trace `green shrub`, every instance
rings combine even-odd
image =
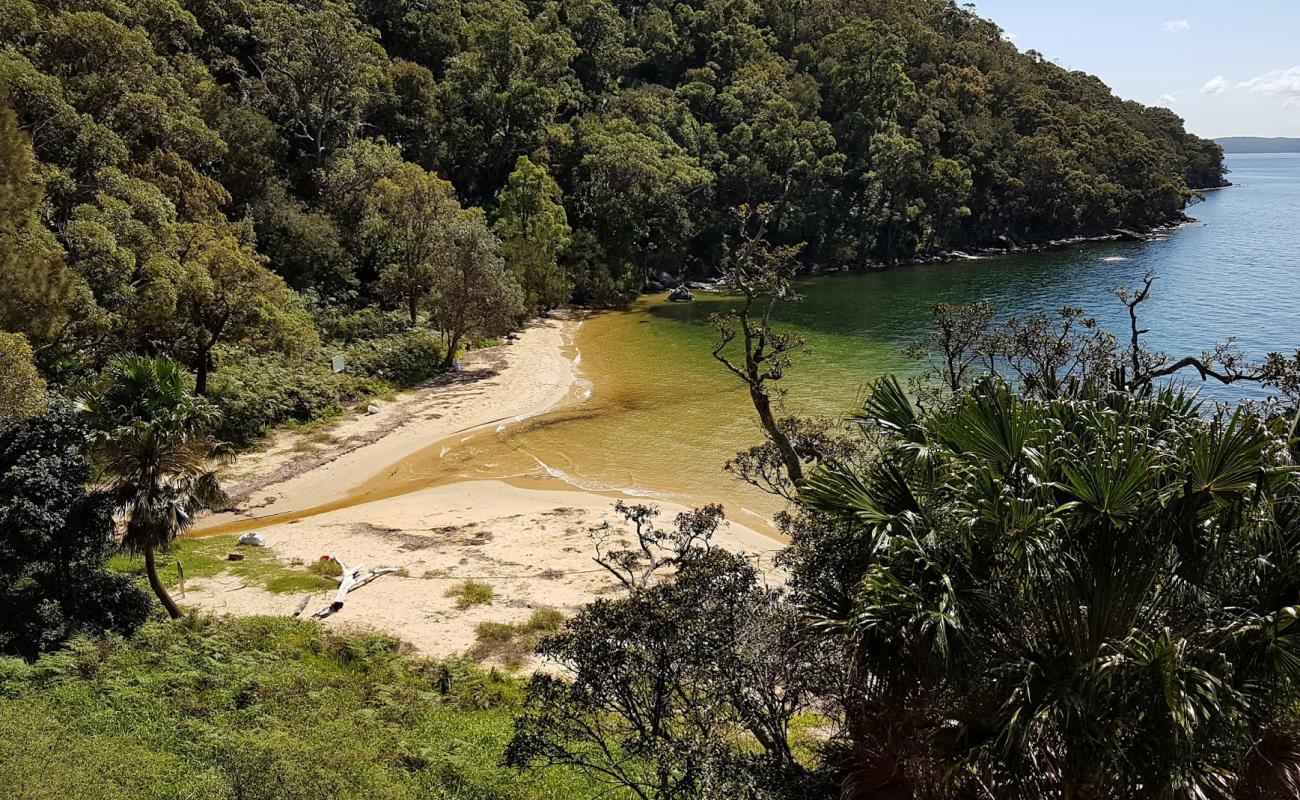
[[[476,605],[492,605],[493,593],[490,585],[472,580],[466,580],[453,586],[446,591],[444,596],[457,598],[456,607],[463,610]]]
[[[513,624],[493,622],[480,623],[476,628],[476,641],[469,654],[477,661],[494,660],[502,663],[512,669],[519,667],[534,653],[539,642],[546,636],[558,632],[564,625],[564,615],[556,609],[538,609],[525,623]]]
[[[357,342],[348,347],[345,354],[349,370],[356,374],[387,382],[395,387],[404,387],[416,384],[428,379],[440,371],[444,351],[440,336],[431,329],[419,327],[377,338]]]
[[[248,353],[231,349],[220,352],[219,367],[211,377],[210,396],[222,410],[223,420],[217,434],[223,440],[239,447],[248,447],[276,427],[289,423],[303,424],[331,417],[367,398],[419,383],[440,372],[443,352],[436,333],[426,328],[414,328],[348,343],[327,345],[305,357]],[[342,373],[332,372],[330,358],[344,354],[346,366]]]
[[[342,569],[338,562],[330,558],[322,558],[312,562],[307,567],[308,571],[316,575],[326,577],[340,577],[342,574]]]
[[[259,617],[224,620],[190,616],[174,624],[149,622],[129,639],[79,639],[69,648],[28,663],[0,658],[0,779],[15,797],[51,800],[73,797],[118,800],[185,798],[196,800],[331,798],[545,800],[600,797],[602,788],[565,769],[526,774],[499,765],[522,699],[522,684],[510,676],[481,669],[466,660],[439,662],[401,656],[399,643],[390,637],[365,635],[331,636],[315,623],[284,618]]]

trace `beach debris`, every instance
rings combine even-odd
[[[227,555],[227,561],[242,561],[245,557],[243,553],[233,552],[229,552]]]
[[[237,539],[237,544],[241,546],[248,546],[263,547],[267,544],[265,538],[256,532],[246,532]]]
[[[333,559],[339,566],[342,572],[339,578],[339,588],[329,606],[315,613],[312,618],[319,620],[323,619],[341,611],[344,605],[344,599],[348,593],[373,581],[382,575],[397,572],[399,568],[389,567],[379,567],[363,573],[364,566],[360,564],[350,567],[335,557]]]
[[[292,615],[294,617],[299,617],[306,609],[311,600],[311,595],[304,595],[300,601]]]

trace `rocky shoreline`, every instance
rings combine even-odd
[[[932,254],[886,262],[870,261],[855,265],[827,266],[815,265],[804,274],[810,276],[841,273],[876,272],[901,267],[978,260],[990,257],[1068,249],[1082,245],[1124,241],[1129,242],[1151,241],[1196,221],[1191,217],[1185,215],[1183,219],[1141,230],[1117,228],[1103,234],[1082,235],[1038,242],[1017,243],[1004,236],[1000,237],[997,245],[965,250],[947,250]],[[724,277],[691,280],[661,272],[645,284],[641,294],[669,293],[667,299],[674,302],[688,302],[694,299],[693,291],[724,292],[729,288]]]

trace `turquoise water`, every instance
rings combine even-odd
[[[1258,359],[1271,350],[1294,351],[1300,343],[1300,154],[1234,156],[1229,162],[1235,187],[1212,193],[1188,211],[1197,221],[1149,242],[1095,244],[1073,249],[895,269],[878,273],[823,276],[799,282],[803,302],[781,308],[778,324],[799,329],[808,339],[812,352],[797,358],[784,385],[786,411],[838,416],[855,405],[866,382],[884,373],[916,370],[901,350],[926,330],[934,302],[992,301],[1002,317],[1070,306],[1082,306],[1118,335],[1127,331],[1126,310],[1112,294],[1118,283],[1138,284],[1148,270],[1159,275],[1151,300],[1143,306],[1141,322],[1151,330],[1148,345],[1178,355],[1198,353],[1235,334],[1245,354]],[[581,370],[592,386],[588,400],[471,443],[452,457],[459,477],[550,475],[586,488],[628,490],[688,503],[725,499],[739,514],[773,512],[774,502],[723,473],[720,467],[735,451],[760,439],[743,387],[709,356],[716,337],[708,315],[735,301],[706,295],[693,304],[673,304],[649,297],[630,311],[600,315],[584,323],[577,338]],[[1259,389],[1203,385],[1203,396],[1217,400],[1259,395]]]
[[[1198,220],[1153,242],[1094,244],[1066,250],[903,268],[874,274],[832,275],[802,282],[803,303],[782,309],[781,319],[806,333],[814,348],[803,369],[817,374],[813,391],[828,398],[844,392],[826,386],[858,375],[915,368],[901,357],[901,350],[929,325],[931,307],[935,302],[966,303],[985,299],[995,304],[1001,317],[1057,309],[1066,305],[1083,307],[1116,334],[1127,335],[1127,313],[1112,293],[1118,284],[1139,285],[1148,270],[1159,275],[1150,300],[1142,306],[1140,321],[1152,331],[1145,339],[1151,347],[1179,355],[1194,354],[1234,335],[1247,356],[1261,357],[1271,350],[1296,350],[1300,340],[1300,154],[1234,156],[1228,162],[1237,186],[1212,193],[1188,210]],[[671,304],[650,310],[659,323],[695,327],[699,336],[708,339],[707,308]],[[1205,385],[1203,394],[1217,399],[1260,393],[1256,390]]]

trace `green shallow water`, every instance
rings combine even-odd
[[[1154,298],[1143,310],[1152,345],[1171,352],[1196,353],[1233,334],[1250,356],[1300,346],[1300,247],[1300,156],[1249,156],[1229,160],[1239,186],[1215,193],[1190,211],[1199,220],[1153,242],[1093,244],[1075,249],[896,269],[879,273],[825,276],[800,281],[801,303],[781,308],[779,324],[798,329],[808,338],[812,352],[799,358],[784,383],[787,411],[839,416],[856,404],[865,383],[880,374],[915,370],[901,350],[927,327],[933,303],[990,300],[1004,316],[1071,305],[1085,307],[1116,333],[1125,329],[1124,309],[1110,292],[1118,283],[1137,283],[1149,269],[1160,275]],[[438,467],[460,477],[551,476],[583,488],[638,493],[693,504],[722,499],[743,523],[751,512],[767,518],[779,508],[771,499],[723,474],[721,466],[732,453],[760,439],[743,387],[709,356],[716,337],[707,317],[735,300],[706,294],[693,303],[679,305],[648,297],[628,311],[599,314],[583,322],[575,338],[579,369],[591,393],[560,410],[465,441],[441,453]],[[1251,391],[1207,386],[1203,391],[1210,399],[1238,399]]]

